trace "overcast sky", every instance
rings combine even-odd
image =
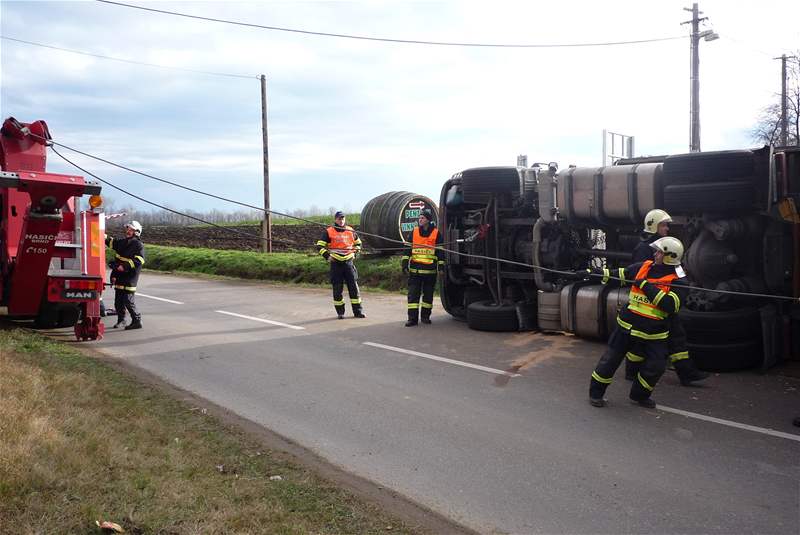
[[[269,139],[272,208],[278,210],[331,206],[357,212],[367,200],[389,190],[408,190],[438,199],[442,183],[453,173],[472,166],[515,165],[517,154],[527,154],[530,161],[557,161],[561,166],[601,164],[603,128],[636,136],[636,154],[687,153],[689,126],[689,38],[644,44],[587,48],[477,48],[373,42],[264,30],[171,16],[96,2],[0,2],[2,36],[107,56],[180,68],[253,76],[249,78],[222,77],[135,65],[2,40],[0,110],[24,122],[45,119],[56,141],[131,167],[213,193],[259,205],[263,202],[260,85],[256,76],[263,73],[268,79]],[[687,1],[440,2],[146,2],[131,0],[131,4],[207,17],[313,31],[412,40],[529,44],[624,41],[689,35]],[[760,110],[780,89],[780,62],[771,58],[800,48],[800,2],[790,0],[754,3],[708,0],[699,4],[720,40],[700,43],[702,150],[741,148],[753,145],[749,132]],[[76,156],[80,165],[148,199],[177,208],[234,210],[238,209]],[[75,172],[51,153],[49,171]],[[117,204],[143,205],[119,192],[108,191]]]

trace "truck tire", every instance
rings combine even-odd
[[[718,342],[733,342],[748,341],[761,338],[761,323],[759,310],[753,306],[734,310],[715,312],[700,312],[682,308],[679,313],[680,319],[690,341],[702,341],[711,343]]]
[[[748,181],[730,181],[726,182],[706,182],[691,184],[669,185],[664,188],[664,209],[670,213],[683,215],[702,213],[737,213],[751,210],[755,199],[753,185]]]
[[[753,152],[748,150],[701,152],[669,156],[664,161],[663,166],[664,180],[666,185],[735,180],[753,176],[755,171],[755,158]]]
[[[762,361],[763,347],[760,339],[754,339],[749,341],[717,344],[697,343],[688,343],[690,357],[701,370],[715,372],[722,372],[737,371],[752,368],[760,365]]]
[[[513,304],[505,304],[497,305],[491,300],[472,302],[467,309],[467,322],[469,327],[476,330],[499,332],[515,332],[519,330],[519,326],[516,308]]]

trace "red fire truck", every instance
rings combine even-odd
[[[5,120],[0,131],[0,315],[13,319],[34,320],[35,325],[42,328],[73,327],[78,340],[93,340],[103,337],[104,326],[100,319],[101,297],[105,272],[104,219],[100,185],[86,180],[80,176],[50,173],[46,171],[46,153],[50,136],[46,122],[21,123],[12,117]],[[86,208],[82,208],[82,197],[90,195]]]

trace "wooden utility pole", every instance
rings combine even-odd
[[[781,146],[788,146],[789,142],[788,137],[788,125],[787,102],[788,97],[787,92],[787,59],[797,59],[797,56],[788,56],[785,54],[781,54],[783,55],[772,59],[779,59],[782,61],[781,78],[782,87],[781,96],[781,116],[780,123],[781,131],[780,142]]]
[[[261,89],[262,115],[263,160],[264,207],[265,211],[262,223],[262,252],[272,253],[272,240],[270,196],[269,173],[268,140],[267,117],[266,80],[265,75],[260,75]]]

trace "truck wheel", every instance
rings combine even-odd
[[[761,323],[759,310],[754,307],[748,307],[728,311],[712,312],[702,312],[685,309],[680,310],[679,317],[686,332],[688,339],[692,341],[718,342],[730,342],[747,341],[761,337]]]
[[[706,182],[691,184],[669,185],[664,188],[664,207],[670,214],[717,213],[729,213],[742,212],[751,210],[755,199],[753,187],[749,181],[730,181],[726,182]]]
[[[760,339],[754,339],[749,341],[717,344],[688,343],[690,357],[701,370],[717,372],[737,371],[752,368],[760,365],[762,361],[763,347]]]
[[[505,304],[497,305],[491,300],[472,302],[467,309],[467,322],[469,327],[476,330],[500,332],[515,332],[519,330],[519,325],[516,308],[513,304]]]
[[[735,150],[731,151],[724,151],[702,152],[670,156],[665,159],[663,165],[664,181],[665,185],[682,184],[715,181],[726,181],[751,177],[755,171],[755,160],[753,152],[748,150]]]

